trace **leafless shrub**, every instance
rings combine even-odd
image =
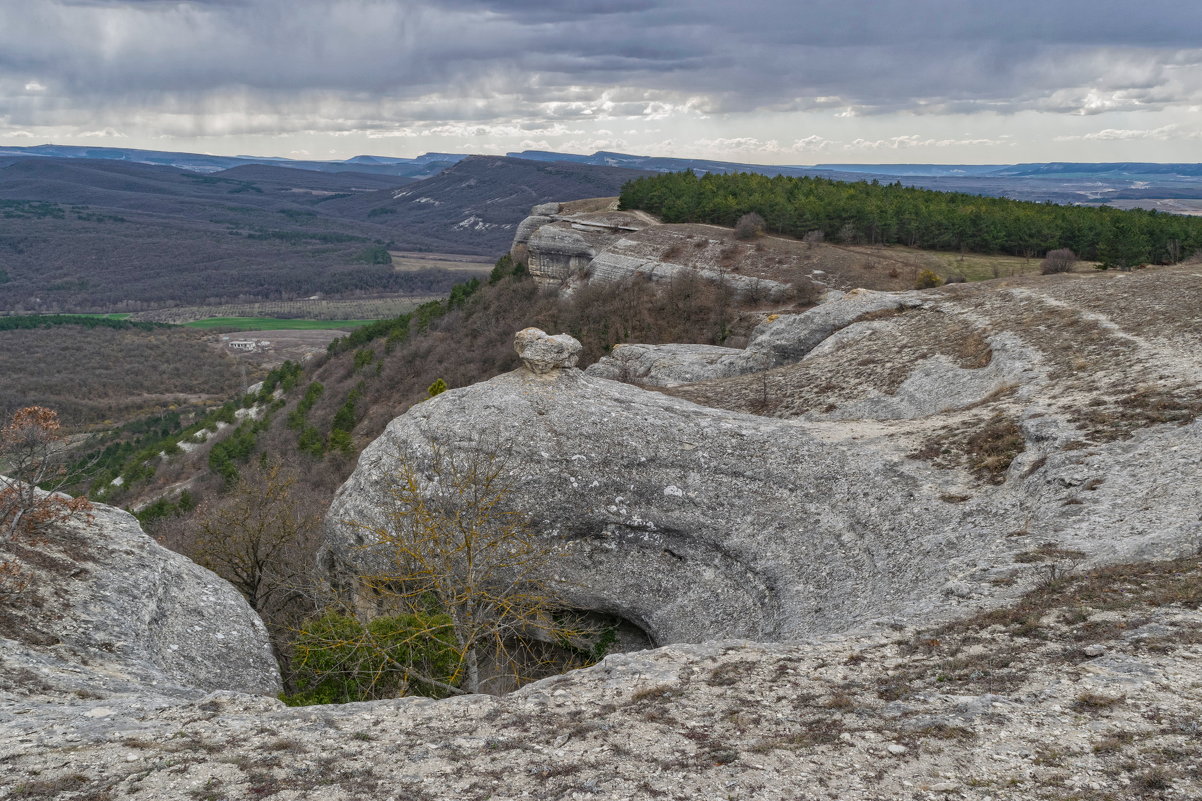
[[[575,643],[582,653],[589,653],[601,633],[577,626],[575,616],[561,614],[563,606],[551,585],[542,578],[551,570],[558,552],[540,537],[524,513],[507,508],[514,489],[510,465],[502,448],[480,440],[477,450],[451,450],[436,443],[432,461],[420,469],[407,461],[398,468],[389,491],[393,505],[386,526],[365,526],[392,564],[386,572],[363,579],[376,594],[406,614],[420,616],[434,608],[449,619],[452,636],[448,643],[458,662],[456,687],[424,676],[420,679],[450,693],[506,690],[506,682],[519,685],[554,666],[537,643]]]
[[[741,240],[749,240],[754,239],[763,234],[766,227],[766,223],[763,217],[757,213],[753,212],[749,212],[741,216],[734,227],[734,238]]]
[[[1078,259],[1077,255],[1070,249],[1062,248],[1049,251],[1041,263],[1040,272],[1045,275],[1071,272]]]
[[[0,433],[0,464],[4,464],[11,477],[0,476],[0,543],[7,543],[20,534],[35,533],[52,524],[86,514],[91,507],[86,497],[73,498],[57,493],[73,479],[63,464],[64,438],[57,413],[45,407],[31,406],[16,411]]]

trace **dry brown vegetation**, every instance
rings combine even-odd
[[[406,313],[421,303],[430,300],[431,296],[395,296],[346,300],[301,300],[222,304],[199,306],[182,306],[135,313],[129,318],[133,320],[180,324],[215,317],[275,317],[285,319],[328,320],[353,320],[382,319]]]
[[[1030,665],[1049,660],[1074,663],[1090,658],[1082,649],[1143,626],[1148,610],[1170,607],[1202,609],[1202,558],[1196,556],[1168,561],[1139,563],[1099,568],[1080,575],[1048,569],[1049,565],[1076,563],[1082,553],[1046,544],[1041,548],[1044,575],[1049,577],[1016,603],[919,633],[907,646],[910,652],[926,655],[891,677],[882,678],[878,691],[889,699],[911,697],[937,685],[946,693],[1004,692],[1023,684]],[[1202,630],[1186,627],[1139,640],[1143,648],[1153,652],[1187,648],[1202,641]],[[1088,710],[1099,710],[1114,704],[1087,700],[1080,703]]]
[[[964,468],[982,482],[994,484],[1004,483],[1008,469],[1016,457],[1025,450],[1025,438],[1016,420],[999,412],[990,417],[970,419],[960,424],[942,428],[928,437],[922,447],[911,455],[915,458],[926,460],[938,467],[947,469],[959,467]]]
[[[240,390],[241,374],[234,360],[211,346],[208,335],[184,330],[168,329],[149,331],[57,326],[46,328],[0,331],[0,410],[35,405],[54,407],[68,426],[121,422],[137,416],[160,413],[170,406],[222,400]]]
[[[895,255],[883,248],[861,248],[806,242],[778,236],[759,236],[752,239],[739,239],[732,229],[700,224],[655,225],[637,232],[623,234],[621,252],[653,259],[678,262],[698,268],[750,277],[793,283],[811,276],[835,288],[847,289],[859,286],[877,289],[909,289],[920,266],[927,264],[927,256],[917,251]]]
[[[320,382],[325,389],[307,416],[319,430],[325,430],[352,390],[359,386],[358,422],[354,429],[355,452],[376,437],[390,420],[426,397],[430,385],[440,377],[452,388],[468,385],[519,366],[512,340],[515,332],[529,326],[571,333],[583,342],[582,367],[606,354],[614,344],[622,342],[690,342],[719,345],[735,329],[745,311],[726,288],[710,282],[686,278],[660,286],[641,278],[618,285],[584,287],[567,300],[541,290],[529,279],[508,279],[482,289],[465,306],[431,322],[425,331],[414,330],[404,343],[377,340],[359,351],[357,368],[355,352],[329,357],[318,362],[303,380]],[[260,440],[258,450],[304,466],[302,480],[322,498],[327,498],[354,466],[350,456],[333,453],[318,461],[297,450],[297,434],[283,423],[297,399],[293,398]]]

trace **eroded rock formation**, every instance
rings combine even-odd
[[[42,536],[18,539],[5,547],[0,559],[16,566],[15,577],[0,594],[0,693],[20,695],[101,697],[133,694],[196,697],[218,689],[273,696],[281,690],[279,672],[262,622],[230,584],[182,556],[160,546],[142,532],[135,517],[123,511],[97,503],[89,520],[79,519],[58,525]]]
[[[380,568],[360,525],[380,526],[388,482],[402,461],[424,469],[434,447],[503,453],[516,481],[511,500],[562,553],[552,576],[574,607],[621,615],[661,644],[730,636],[772,641],[845,630],[870,622],[954,614],[959,607],[1007,594],[1056,565],[1171,557],[1192,551],[1202,536],[1197,513],[1202,489],[1202,396],[1197,392],[1198,350],[1176,351],[1180,341],[1202,336],[1187,320],[1132,318],[1124,290],[1198,296],[1202,281],[1187,269],[1136,278],[1076,277],[1019,288],[953,288],[937,293],[848,293],[806,313],[765,321],[744,352],[643,349],[664,359],[658,383],[706,368],[735,374],[651,392],[565,367],[518,371],[440,396],[399,417],[365,453],[331,509],[325,563],[334,583],[353,592],[356,575]],[[1141,321],[1139,336],[1121,329],[1127,319]],[[1094,390],[1086,409],[1080,392]]]
[[[682,276],[698,276],[705,279],[724,282],[742,294],[775,297],[785,296],[790,290],[787,283],[761,274],[742,274],[732,262],[728,231],[712,226],[664,226],[646,213],[617,211],[616,198],[570,204],[542,204],[533,208],[530,216],[519,225],[510,251],[514,258],[527,263],[532,276],[542,286],[570,290],[576,285],[587,282],[614,283],[641,276],[663,283]],[[709,236],[697,235],[696,229],[710,229]]]
[[[515,338],[515,348],[525,367],[531,372],[537,375],[543,375],[555,370],[575,367],[582,349],[581,342],[566,334],[550,336],[538,328],[528,328],[518,332]]]

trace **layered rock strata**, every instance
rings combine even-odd
[[[644,213],[616,211],[616,201],[612,208],[602,211],[577,211],[554,204],[540,204],[517,228],[510,252],[514,258],[527,263],[530,273],[541,286],[571,291],[578,284],[591,282],[614,283],[641,276],[660,283],[687,276],[725,283],[740,294],[767,297],[783,297],[791,290],[787,283],[764,277],[739,274],[737,270],[721,264],[698,264],[694,246],[705,243],[663,226]]]

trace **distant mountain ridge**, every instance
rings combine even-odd
[[[1163,163],[1141,162],[1095,163],[1050,162],[1012,165],[999,168],[994,174],[1015,176],[1022,175],[1101,174],[1119,174],[1135,176],[1185,176],[1189,177],[1202,176],[1202,163]]]
[[[773,176],[818,177],[841,181],[898,181],[909,186],[1040,202],[1073,203],[1095,203],[1119,199],[1202,198],[1202,164],[1178,163],[1042,163],[1007,165],[935,164],[902,163],[896,164],[821,164],[809,166],[767,165],[696,159],[642,156],[603,151],[589,155],[563,154],[547,151],[530,150],[507,154],[512,157],[541,161],[614,166],[661,172],[691,170],[700,174],[749,172]]]
[[[295,160],[281,157],[219,156],[170,151],[159,151],[123,148],[72,146],[48,144],[28,147],[0,147],[0,158],[21,156],[34,157],[95,159],[114,160],[174,167],[202,173],[216,172],[243,165],[260,164],[323,172],[353,171],[416,178],[430,177],[466,157],[460,154],[431,153],[412,158],[373,156],[358,156],[345,160]]]
[[[1106,175],[1202,177],[1202,163],[1112,162],[1042,162],[1011,164],[851,163],[821,163],[810,165],[773,165],[706,159],[642,155],[605,151],[583,154],[541,150],[525,150],[506,153],[506,157],[545,162],[560,162],[655,171],[750,172],[772,175],[815,175],[827,177],[846,172],[848,180],[862,180],[864,176],[931,177]],[[355,171],[419,178],[428,177],[470,156],[462,153],[431,152],[413,157],[403,157],[363,154],[343,160],[310,160],[271,156],[221,156],[174,151],[44,144],[35,146],[0,146],[0,158],[20,156],[117,160],[177,167],[199,172],[214,172],[244,165],[259,164],[323,172]]]

